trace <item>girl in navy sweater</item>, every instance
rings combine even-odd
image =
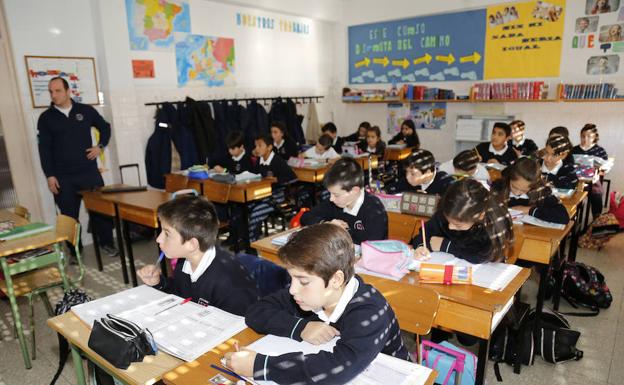
[[[566,189],[575,189],[578,183],[578,179],[575,166],[573,162],[566,161],[571,151],[571,145],[569,141],[566,137],[558,135],[552,135],[547,140],[542,157],[543,161],[541,171],[545,180],[553,184],[555,188]]]
[[[417,134],[414,122],[410,119],[405,119],[402,124],[400,132],[395,135],[388,143],[391,144],[406,144],[407,147],[411,147],[415,149],[420,149],[420,143],[419,138]]]
[[[299,152],[297,144],[289,135],[285,125],[282,122],[276,121],[272,122],[270,131],[273,141],[273,151],[277,154],[282,158],[287,161],[292,157],[297,157]]]
[[[506,202],[508,207],[518,210],[524,213],[545,221],[561,224],[567,224],[570,220],[568,212],[557,197],[552,194],[551,188],[547,186],[541,175],[541,168],[537,161],[527,158],[520,158],[514,164],[503,171],[503,177],[492,184],[492,191],[498,198],[502,202]]]
[[[598,131],[595,124],[587,123],[581,130],[581,144],[576,146],[572,150],[572,154],[577,155],[589,155],[606,160],[609,158],[604,148],[597,144],[599,139]],[[597,218],[602,212],[603,207],[602,200],[603,189],[602,184],[602,173],[600,179],[595,181],[592,185],[590,190],[589,197],[593,218]]]

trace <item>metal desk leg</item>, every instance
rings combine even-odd
[[[489,340],[479,338],[479,343],[477,366],[476,374],[476,378],[475,385],[483,385],[485,382],[486,367],[488,360]]]
[[[31,369],[32,367],[23,330],[21,319],[13,288],[13,284],[6,258],[0,258],[0,264],[2,268],[7,289],[7,292],[11,307],[12,314],[24,361],[26,369]]]
[[[554,271],[551,273],[555,274],[555,285],[553,293],[553,309],[558,312],[560,301],[560,297],[563,280],[563,262],[567,260],[565,253],[565,242],[561,242],[559,249],[559,253],[561,265]],[[572,243],[574,237],[572,233],[570,247],[571,249],[573,245]]]
[[[115,205],[115,229],[117,240],[120,259],[124,284],[128,284],[129,282],[125,253],[123,235],[122,237],[121,221],[119,215],[119,210],[117,205]],[[128,240],[129,248],[131,245]]]
[[[89,210],[88,212],[90,224],[91,223],[93,244],[97,263],[98,271],[103,271],[103,267],[100,249],[99,241],[95,227],[93,217],[93,213]]]
[[[537,266],[541,268],[540,275],[540,279],[537,297],[537,300],[535,312],[535,321],[533,334],[535,341],[536,346],[539,346],[537,339],[540,335],[539,331],[541,326],[541,318],[542,312],[547,283],[552,264],[552,257],[548,265],[538,264]]]
[[[71,353],[73,361],[78,385],[86,385],[86,381],[85,376],[84,369],[81,356],[79,350],[72,344],[70,344],[71,349]]]
[[[135,288],[138,284],[137,283],[136,269],[134,261],[133,251],[130,237],[129,226],[126,221],[122,219],[121,224],[123,230],[123,234],[124,240],[127,245],[128,256],[128,260],[130,269],[130,276],[132,280],[132,284]]]

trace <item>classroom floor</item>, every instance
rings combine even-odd
[[[621,361],[624,354],[624,256],[624,234],[619,234],[611,240],[601,252],[579,248],[578,260],[597,267],[605,276],[614,298],[612,305],[597,317],[568,317],[573,327],[582,333],[578,348],[584,351],[584,358],[579,361],[553,365],[545,362],[537,356],[533,367],[523,366],[521,375],[514,374],[510,366],[500,365],[504,384],[561,385],[621,385],[624,377],[624,366]],[[47,316],[41,301],[36,303],[37,358],[30,371],[24,368],[18,342],[13,335],[12,319],[8,300],[0,300],[0,385],[44,385],[49,383],[58,366],[58,350],[57,337],[45,323]],[[87,270],[84,284],[89,295],[96,298],[117,292],[128,287],[122,283],[119,258],[105,258],[104,272],[97,271],[92,247],[85,247],[84,253]],[[154,242],[143,241],[133,244],[138,267],[146,261],[153,261],[156,257],[156,247]],[[57,383],[58,385],[76,384],[71,357]],[[523,290],[523,300],[528,301],[535,298],[538,283],[533,276]],[[491,385],[497,383],[493,370],[493,363],[488,362],[487,382]],[[20,300],[22,319],[27,319],[27,304]],[[60,290],[52,295],[51,302],[56,304],[61,294]],[[561,311],[572,310],[564,301],[561,307]]]

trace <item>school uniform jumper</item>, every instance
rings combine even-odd
[[[410,136],[406,137],[400,132],[393,137],[393,138],[389,140],[388,144],[395,144],[399,142],[401,140],[403,140],[407,147],[416,147],[416,144],[417,145],[415,136]]]
[[[409,361],[409,354],[402,342],[398,320],[383,295],[356,275],[347,284],[335,310],[329,317],[322,310],[306,312],[300,309],[288,291],[284,289],[265,297],[250,307],[245,320],[247,325],[259,333],[276,335],[302,341],[301,333],[310,321],[324,321],[340,331],[340,336],[332,352],[321,351],[316,354],[305,355],[299,351],[276,356],[256,355],[254,363],[254,380],[273,381],[282,384],[343,384],[348,382],[360,373],[381,353]]]
[[[371,155],[375,155],[379,157],[383,157],[385,152],[386,146],[385,142],[380,140],[377,144],[375,148],[371,148],[369,147],[367,142],[363,141],[358,143],[358,146],[362,152],[367,152],[371,154]]]
[[[322,202],[301,216],[301,224],[305,226],[322,222],[338,219],[342,220],[348,224],[348,231],[351,236],[354,243],[359,244],[367,240],[378,240],[387,239],[388,231],[388,217],[384,207],[380,200],[367,192],[362,191],[361,195],[356,201],[352,210],[344,209],[340,208],[328,200]]]
[[[426,244],[427,249],[431,250],[430,238],[435,236],[443,238],[439,251],[451,254],[458,258],[463,259],[471,263],[484,263],[490,260],[492,245],[488,232],[482,224],[475,224],[467,231],[450,230],[448,226],[448,222],[442,213],[438,211],[425,223],[425,230],[427,239],[423,241],[422,232],[417,235],[411,242],[415,249]]]
[[[388,185],[386,191],[390,194],[396,194],[406,192],[416,192],[423,191],[428,194],[435,195],[442,195],[450,185],[455,181],[454,178],[445,172],[436,170],[433,179],[430,183],[421,185],[413,186],[409,184],[405,177],[397,182]]]
[[[538,150],[538,146],[536,144],[533,140],[527,138],[523,138],[520,142],[516,142],[511,139],[508,143],[508,147],[510,144],[515,150],[520,151],[522,156],[526,156],[530,157],[535,156]]]
[[[564,189],[576,189],[578,182],[578,178],[576,174],[576,168],[574,164],[561,160],[554,168],[550,170],[542,162],[542,169],[541,167],[542,175],[545,180],[553,184],[555,188]]]
[[[332,144],[332,148],[336,151],[337,154],[342,154],[342,147],[345,141],[344,138],[337,136],[334,139]]]
[[[196,270],[196,274],[191,274],[190,263],[185,259],[179,259],[172,276],[166,281],[162,275],[159,284],[154,288],[185,298],[192,298],[192,301],[204,305],[210,305],[233,314],[244,316],[250,306],[258,300],[259,296],[256,283],[250,276],[248,272],[236,257],[216,246],[205,253],[203,258]]]
[[[492,159],[496,159],[500,163],[507,166],[511,165],[517,158],[517,154],[513,151],[512,147],[507,144],[502,150],[496,151],[491,144],[491,142],[483,142],[476,146],[476,149],[482,158],[482,162],[486,163]]]
[[[281,144],[279,147],[274,142],[273,147],[275,152],[283,159],[287,161],[292,157],[297,157],[299,152],[297,145],[292,139],[284,137]]]
[[[224,163],[224,167],[227,168],[227,171],[233,174],[239,174],[245,171],[251,171],[253,167],[252,163],[251,158],[245,151],[237,157],[228,157]]]

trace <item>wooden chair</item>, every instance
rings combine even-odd
[[[31,216],[29,210],[25,207],[19,205],[14,208],[14,213],[19,216],[20,216],[29,221]]]
[[[63,250],[57,252],[52,249],[50,253],[37,257],[24,259],[9,265],[13,283],[13,296],[18,297],[22,296],[27,298],[30,310],[29,319],[32,337],[32,350],[31,354],[32,360],[36,359],[36,348],[33,297],[38,296],[42,299],[49,316],[53,316],[53,310],[46,292],[51,288],[62,287],[67,290],[78,285],[84,278],[85,271],[79,248],[80,232],[80,224],[71,217],[59,214],[56,223],[56,230],[57,234],[65,235],[75,251],[79,269],[79,275],[74,279],[69,280],[65,273],[66,256]],[[0,288],[5,295],[9,296],[9,289],[6,285],[6,281],[1,281]],[[16,325],[16,328],[21,328],[21,325]]]

